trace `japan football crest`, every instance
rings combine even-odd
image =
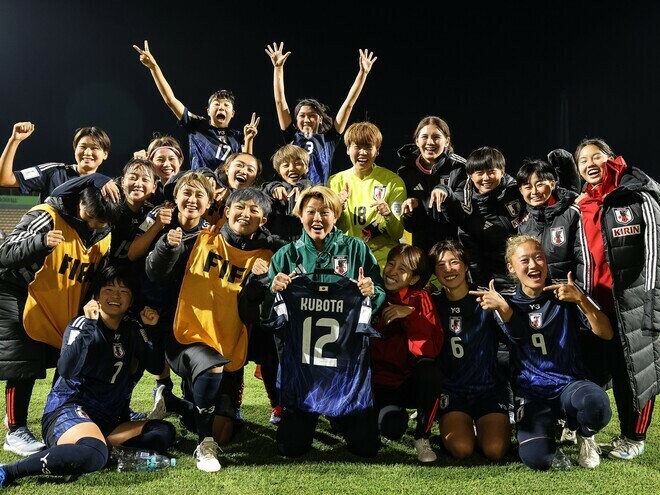
[[[538,313],[534,312],[536,313],[529,313],[529,322],[531,327],[535,329],[537,329],[541,327],[543,323],[543,320],[542,313],[538,312]]]
[[[505,204],[506,207],[511,217],[517,217],[520,213],[521,209],[521,205],[519,201],[517,200]]]
[[[551,243],[556,246],[560,246],[564,244],[566,240],[565,237],[565,231],[563,226],[561,227],[551,228]]]
[[[462,328],[462,317],[452,316],[450,317],[449,318],[449,327],[452,332],[457,334],[461,332]]]
[[[374,186],[373,199],[376,201],[382,201],[386,195],[386,191],[387,187],[385,186]]]
[[[333,264],[334,272],[341,276],[345,276],[348,271],[348,256],[333,256]]]
[[[615,220],[620,224],[624,225],[630,223],[633,219],[633,215],[631,209],[628,207],[624,207],[620,208],[614,208]]]
[[[119,359],[123,357],[125,354],[123,347],[121,343],[113,343],[113,353],[115,357]]]

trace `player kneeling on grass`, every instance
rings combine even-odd
[[[595,468],[600,463],[599,450],[593,435],[607,425],[612,415],[609,398],[602,388],[586,379],[587,373],[580,347],[581,329],[588,329],[595,335],[605,340],[613,339],[613,331],[607,316],[574,284],[569,271],[568,283],[546,286],[548,270],[545,254],[538,240],[530,236],[521,235],[512,237],[507,241],[506,258],[508,270],[518,282],[514,296],[505,298],[494,290],[493,280],[488,291],[471,291],[483,308],[495,310],[510,346],[514,380],[513,388],[516,399],[517,436],[521,461],[532,469],[545,470],[555,466],[564,470],[571,464],[556,446],[554,429],[558,419],[563,418],[570,429],[577,431],[578,463],[585,468]]]
[[[175,440],[175,428],[169,423],[161,420],[145,421],[128,421],[130,393],[132,386],[132,376],[140,365],[157,374],[163,368],[162,354],[155,349],[149,336],[158,320],[158,315],[153,309],[145,307],[140,314],[143,325],[126,315],[131,305],[136,286],[129,271],[110,266],[102,270],[95,283],[92,299],[83,308],[84,316],[75,317],[66,328],[57,365],[58,378],[48,396],[42,420],[42,431],[47,449],[11,464],[0,467],[0,487],[20,478],[35,475],[77,475],[98,471],[107,464],[110,446],[121,445],[164,452]]]
[[[417,409],[414,444],[420,463],[434,462],[437,458],[430,445],[429,439],[437,410],[441,383],[440,369],[436,360],[441,350],[443,342],[443,330],[437,311],[429,293],[423,289],[430,275],[428,257],[421,248],[405,244],[399,244],[389,251],[383,273],[383,280],[387,295],[386,303],[374,321],[374,327],[384,338],[371,338],[370,343],[372,366],[372,384],[380,434],[390,440],[399,440],[407,430],[408,424],[407,408]]]

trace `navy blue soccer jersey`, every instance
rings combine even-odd
[[[514,393],[519,397],[534,399],[548,399],[557,397],[570,382],[587,378],[587,370],[580,347],[581,331],[590,329],[588,322],[575,303],[559,301],[551,292],[545,292],[535,298],[524,295],[519,284],[514,295],[506,298],[513,312],[510,322],[504,323],[498,319],[508,339],[514,379]]]
[[[223,164],[230,154],[241,151],[244,137],[242,131],[227,128],[222,129],[212,126],[208,119],[194,114],[185,108],[179,124],[184,128],[189,137],[190,168],[193,170],[206,167],[214,171]]]
[[[458,393],[468,397],[480,395],[494,390],[505,383],[504,377],[498,370],[497,355],[499,340],[502,333],[493,311],[482,309],[475,296],[469,295],[458,301],[450,301],[443,290],[433,294],[444,330],[444,342],[440,358],[440,362],[443,373],[443,390],[452,393]]]
[[[326,185],[332,172],[332,162],[335,151],[341,139],[341,135],[335,130],[334,126],[325,133],[316,133],[306,134],[296,129],[293,125],[283,132],[284,138],[286,142],[300,147],[304,149],[309,153],[310,157],[308,172],[308,177],[316,184]]]
[[[50,163],[50,162],[19,170],[14,172],[21,194],[28,194],[34,192],[40,192],[40,203],[43,203],[55,188],[71,179],[80,176],[77,170],[77,165],[70,165],[62,163]]]
[[[115,264],[127,264],[131,262],[128,258],[128,252],[130,247],[138,232],[142,233],[154,222],[146,220],[148,214],[154,207],[149,203],[145,203],[138,212],[132,211],[126,203],[124,203],[119,221],[112,226],[112,231],[110,255],[111,261]]]
[[[270,320],[264,322],[264,327],[272,330],[281,338],[283,345],[280,357],[279,384],[281,405],[295,409],[335,417],[360,412],[372,406],[371,379],[369,352],[369,335],[380,335],[370,326],[371,312],[370,298],[361,295],[356,283],[345,277],[334,283],[315,282],[303,275],[294,278],[285,291],[278,293],[272,311]]]
[[[139,360],[149,361],[148,368],[154,370],[152,360],[159,359],[162,366],[162,353],[158,356],[144,328],[134,319],[125,316],[117,330],[108,329],[100,319],[94,320],[81,316],[73,319],[67,327],[63,336],[62,346],[57,365],[59,376],[47,398],[44,415],[52,412],[64,405],[74,403],[83,407],[92,419],[96,418],[109,422],[119,421],[128,408],[132,388],[131,379]]]

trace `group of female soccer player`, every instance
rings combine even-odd
[[[376,457],[383,438],[398,440],[408,431],[409,413],[415,411],[414,446],[420,463],[438,460],[429,440],[436,422],[445,451],[460,460],[478,452],[496,462],[510,451],[513,427],[521,462],[534,469],[567,468],[571,463],[556,445],[566,439],[578,443],[578,465],[595,469],[602,455],[629,460],[641,455],[660,383],[658,224],[660,220],[660,189],[653,179],[627,163],[599,138],[582,140],[574,154],[559,149],[522,164],[515,178],[507,174],[501,151],[482,146],[464,158],[453,153],[449,125],[436,115],[422,118],[410,143],[400,148],[398,173],[375,164],[383,136],[370,121],[346,125],[376,57],[361,49],[358,75],[335,120],[318,100],[302,99],[291,113],[285,98],[283,67],[290,54],[276,43],[265,48],[274,68],[274,98],[285,143],[270,157],[277,176],[267,184],[260,181],[264,165],[252,152],[259,120],[254,114],[242,131],[230,128],[235,102],[229,89],[210,95],[206,118],[193,114],[175,97],[146,43],[136,49],[165,101],[189,137],[190,170],[185,170],[184,150],[174,137],[158,136],[126,163],[120,177],[112,179],[96,171],[110,153],[110,138],[96,126],[78,129],[73,141],[75,164],[47,163],[14,171],[16,149],[36,130],[32,122],[17,123],[0,159],[0,186],[41,193],[41,203],[28,212],[0,246],[0,379],[6,381],[5,449],[26,458],[0,467],[0,486],[31,474],[76,475],[103,469],[113,446],[122,445],[164,451],[172,445],[177,431],[164,417],[173,413],[198,437],[197,468],[210,472],[219,471],[218,445],[230,441],[243,423],[241,412],[244,363],[257,361],[271,403],[279,453],[291,458],[309,451],[318,419],[324,415],[356,456]],[[42,420],[42,444],[26,426],[33,384],[53,366],[56,371]],[[153,411],[142,417],[130,409],[130,393],[146,371],[156,376]],[[594,437],[612,418],[607,388],[613,388],[621,434],[601,445]],[[353,167],[339,172],[332,170],[333,155],[342,138]],[[181,398],[174,392],[171,371],[181,377]]]

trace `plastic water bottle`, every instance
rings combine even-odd
[[[117,472],[136,471],[151,471],[168,468],[176,465],[176,459],[152,451],[122,446],[112,448],[111,458],[117,462]]]

